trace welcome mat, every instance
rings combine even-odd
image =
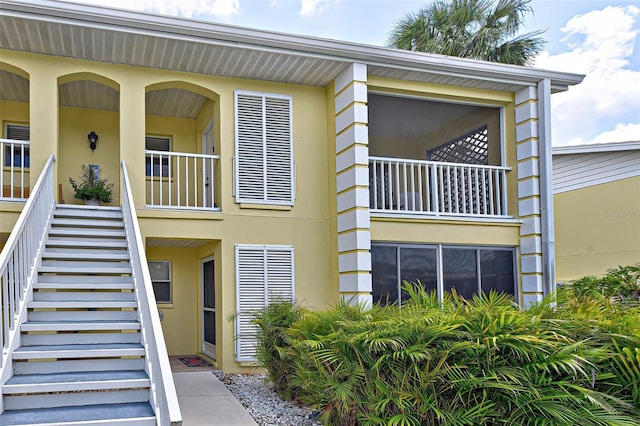
[[[197,356],[187,356],[183,357],[178,357],[178,358],[185,366],[190,367],[204,367],[211,366],[211,364],[205,360]]]

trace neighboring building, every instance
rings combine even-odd
[[[250,329],[247,315],[230,322],[230,315],[261,306],[276,297],[293,297],[305,307],[324,308],[343,298],[365,303],[398,299],[400,280],[416,280],[441,294],[453,287],[464,296],[493,289],[509,292],[524,306],[539,300],[555,286],[552,212],[549,99],[552,93],[565,91],[582,80],[580,75],[404,51],[149,14],[43,0],[26,2],[0,0],[0,118],[6,140],[2,142],[3,192],[0,202],[0,233],[9,234],[49,155],[55,155],[54,176],[58,203],[76,204],[67,178],[76,176],[82,163],[99,166],[99,175],[117,183],[113,205],[122,205],[121,163],[126,164],[169,354],[206,353],[226,372],[238,371],[253,361],[252,340],[235,336]],[[86,136],[93,131],[99,136],[95,150],[91,150]]]
[[[588,275],[602,276],[607,269],[640,263],[640,141],[629,142],[560,147],[553,149],[553,187],[554,195],[557,280],[562,282]]]

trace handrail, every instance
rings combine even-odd
[[[29,141],[16,140],[10,139],[0,139],[0,199],[24,201],[29,197],[28,177],[27,172],[29,169],[28,158]],[[9,174],[5,180],[5,173]]]
[[[488,218],[508,218],[506,189],[507,179],[506,173],[512,169],[510,167],[429,161],[423,160],[369,156],[370,208],[372,212],[400,214]]]
[[[149,401],[156,415],[158,425],[182,425],[182,418],[171,370],[168,355],[155,299],[142,238],[136,212],[125,162],[122,160],[122,207],[128,246],[130,251],[133,280],[137,297],[138,310],[140,319],[142,341],[145,351],[145,369],[151,382]]]
[[[50,222],[55,203],[54,194],[54,181],[53,164],[56,158],[52,155],[48,159],[34,187],[31,195],[27,201],[0,255],[0,283],[3,314],[0,318],[0,339],[2,343],[2,357],[0,361],[2,368],[2,381],[6,379],[5,375],[11,374],[11,352],[19,344],[20,324],[26,320],[27,302],[31,294],[46,235]]]
[[[186,209],[220,211],[215,202],[215,178],[216,164],[221,156],[214,154],[203,154],[165,151],[145,150],[147,182],[147,206],[155,208]]]

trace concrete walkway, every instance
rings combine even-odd
[[[174,372],[173,375],[183,420],[183,426],[257,426],[257,424],[241,404],[211,371],[198,371],[194,372]]]

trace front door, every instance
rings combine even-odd
[[[202,326],[203,332],[203,339],[202,352],[216,360],[216,320],[215,289],[214,266],[214,258],[209,258],[202,261],[202,268],[203,308],[202,316],[203,320]]]
[[[204,207],[213,207],[214,200],[213,199],[213,188],[210,186],[213,184],[212,167],[210,167],[207,161],[203,171],[204,175],[204,183],[205,187],[204,194]],[[202,153],[208,155],[214,154],[214,142],[213,121],[212,119],[202,133]]]

